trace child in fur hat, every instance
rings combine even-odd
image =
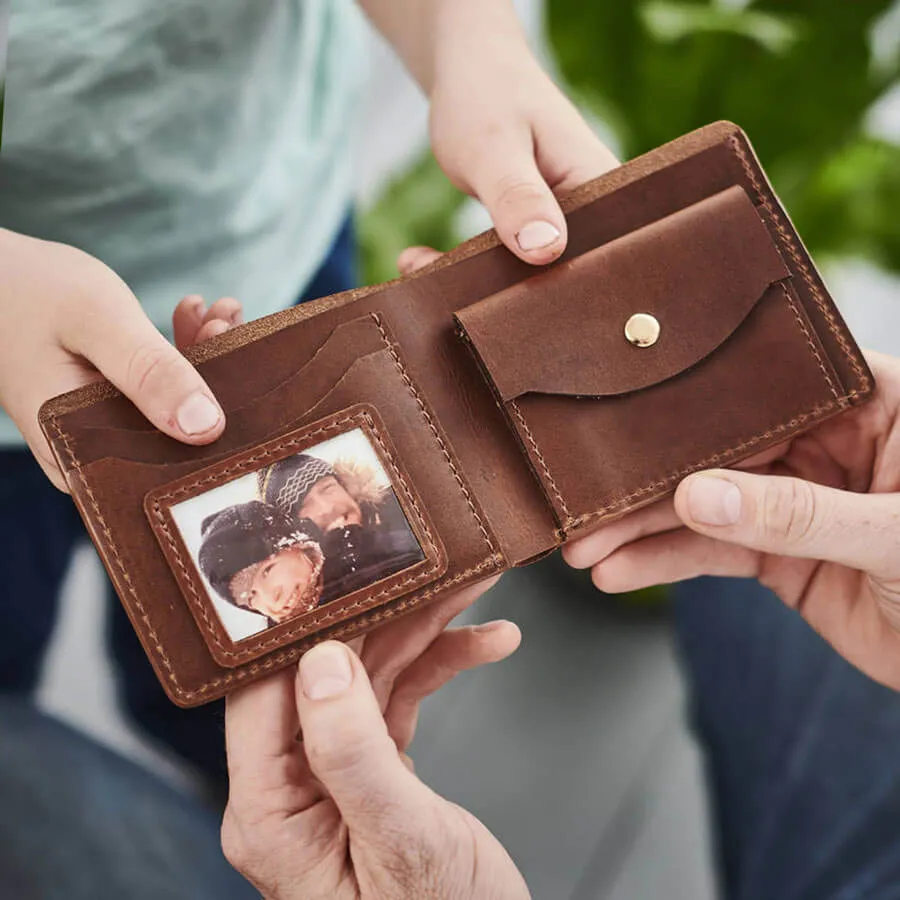
[[[318,606],[322,598],[324,557],[318,539],[318,531],[312,522],[290,520],[276,509],[264,503],[255,500],[228,508],[205,519],[201,527],[203,539],[199,553],[201,571],[219,595],[229,603],[265,616],[271,627]]]

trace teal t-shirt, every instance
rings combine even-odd
[[[5,120],[0,165],[0,227],[77,246],[104,261],[126,279],[154,323],[169,335],[171,312],[184,294],[201,293],[210,302],[221,296],[236,296],[250,320],[290,305],[317,269],[348,212],[352,184],[350,141],[365,52],[361,15],[350,0],[14,0],[10,22]],[[22,441],[11,421],[0,410],[0,445]]]

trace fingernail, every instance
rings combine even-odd
[[[731,482],[712,476],[702,476],[694,479],[690,484],[688,496],[688,507],[691,517],[700,524],[719,526],[735,525],[741,516],[742,497],[739,488]]]
[[[241,309],[232,314],[231,319],[231,324],[236,326],[244,323],[244,319],[243,314]]]
[[[491,622],[478,625],[474,629],[478,634],[483,634],[492,632],[504,627],[509,624],[507,620],[496,620]]]
[[[525,253],[545,248],[556,242],[560,236],[560,231],[551,223],[544,221],[535,221],[526,225],[517,233],[516,239],[519,246]]]
[[[188,397],[177,410],[176,417],[179,428],[187,435],[191,436],[205,433],[213,429],[219,422],[221,418],[221,410],[206,395],[200,392],[196,392]]]
[[[347,650],[339,643],[329,642],[313,648],[301,658],[299,666],[300,680],[303,691],[307,698],[314,701],[337,697],[342,694],[349,688],[352,681],[352,669]]]

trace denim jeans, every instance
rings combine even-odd
[[[846,662],[796,614],[754,581],[705,578],[676,587],[675,612],[678,635],[691,691],[693,722],[706,754],[723,895],[731,900],[881,900],[900,897],[900,694],[875,683]]]
[[[0,897],[18,900],[252,900],[260,895],[226,863],[220,848],[218,817],[170,788],[150,774],[39,712],[29,702],[0,694]]]

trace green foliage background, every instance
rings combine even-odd
[[[564,85],[582,108],[610,129],[624,158],[632,157],[696,127],[720,119],[734,120],[748,132],[775,186],[816,259],[854,254],[900,273],[900,147],[865,133],[865,117],[873,103],[900,80],[900,51],[897,46],[877,50],[887,32],[882,20],[897,3],[892,0],[754,0],[741,8],[709,0],[644,0],[547,0],[546,15],[548,33]],[[429,155],[387,189],[379,201],[360,218],[364,272],[369,282],[394,277],[396,253],[409,244],[427,243],[445,249],[456,243],[452,216],[462,202]]]

